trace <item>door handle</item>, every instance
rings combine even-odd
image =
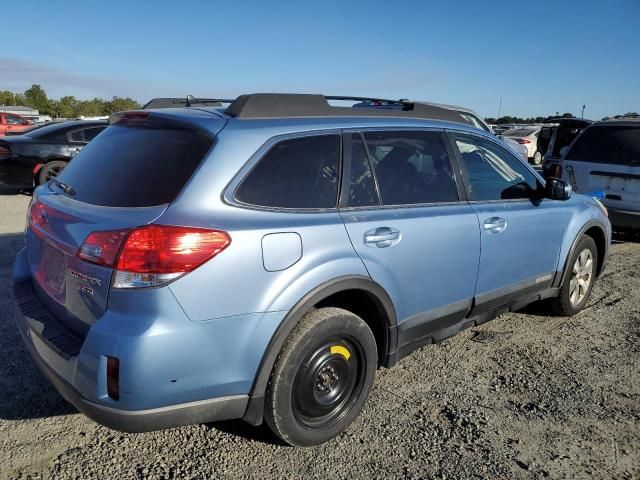
[[[394,229],[387,227],[378,227],[364,233],[364,243],[369,246],[381,248],[385,248],[397,243],[400,239],[400,234],[399,230]]]
[[[504,218],[498,217],[492,217],[487,219],[483,223],[483,229],[488,231],[491,233],[499,233],[503,231],[507,228],[507,222]]]

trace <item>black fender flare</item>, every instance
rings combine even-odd
[[[287,314],[272,337],[263,356],[256,374],[249,397],[249,402],[242,420],[253,425],[261,425],[263,418],[264,398],[269,379],[276,360],[288,336],[304,315],[318,303],[336,293],[347,290],[362,290],[369,294],[380,309],[382,309],[387,319],[385,359],[383,365],[388,361],[390,352],[395,352],[397,345],[397,320],[394,306],[389,296],[383,288],[369,277],[356,275],[352,276],[344,276],[325,282],[307,293]]]
[[[600,275],[604,270],[606,263],[608,252],[607,240],[610,240],[607,235],[607,230],[604,224],[597,220],[590,220],[583,226],[575,237],[564,261],[563,269],[557,277],[555,282],[553,284],[554,287],[559,287],[564,283],[568,270],[568,263],[575,251],[578,243],[585,233],[592,228],[595,227],[599,228],[602,232],[605,238],[605,252],[603,252],[603,261],[602,265],[598,265]]]

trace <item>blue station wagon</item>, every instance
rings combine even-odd
[[[36,189],[29,209],[25,248],[17,256],[13,273],[16,319],[21,335],[37,366],[70,403],[99,423],[122,431],[144,431],[238,417],[255,426],[265,421],[282,440],[296,446],[318,445],[343,432],[361,411],[379,367],[390,367],[414,350],[539,300],[553,313],[573,316],[586,305],[594,282],[605,267],[612,232],[605,207],[592,197],[572,193],[570,185],[557,178],[544,179],[492,135],[471,126],[455,111],[418,103],[402,102],[396,110],[331,105],[335,97],[297,94],[254,94],[240,96],[225,108],[214,102],[186,102],[184,107],[132,111],[114,115],[105,129],[58,176]]]

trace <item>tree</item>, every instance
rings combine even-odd
[[[105,114],[110,114],[121,111],[138,109],[142,106],[138,102],[130,98],[124,98],[115,96],[109,101],[105,102]]]
[[[42,113],[48,114],[50,105],[49,100],[45,91],[40,85],[35,84],[30,88],[24,92],[25,103],[33,108],[38,109]]]
[[[567,112],[562,115],[562,118],[575,118],[573,114]]]
[[[99,98],[95,98],[91,100],[79,101],[78,116],[101,116],[106,114],[105,101]]]
[[[79,101],[73,96],[64,96],[58,100],[58,107],[57,116],[64,118],[76,118],[79,114]]]

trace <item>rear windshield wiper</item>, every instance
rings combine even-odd
[[[50,178],[50,182],[51,181],[57,185],[63,192],[69,195],[73,196],[77,193],[76,192],[70,185],[64,183],[57,179],[56,177]]]

